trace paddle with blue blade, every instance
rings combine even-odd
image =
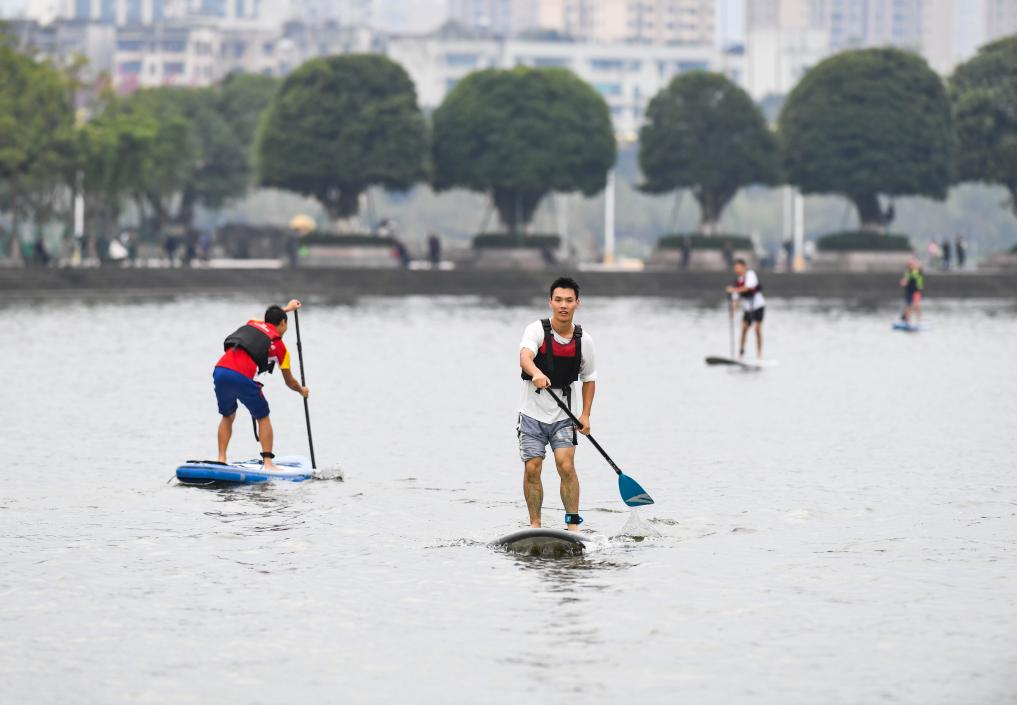
[[[623,502],[630,507],[635,507],[653,504],[654,500],[649,495],[634,479],[624,474],[617,465],[595,439],[590,435],[585,435],[618,475],[618,481],[619,489]],[[546,391],[557,404],[577,426],[582,425],[569,408],[549,387],[538,391]]]

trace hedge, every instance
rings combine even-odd
[[[847,231],[825,235],[817,241],[817,249],[822,252],[850,252],[854,251],[909,252],[913,250],[908,236],[901,234],[881,234],[868,231]]]
[[[346,246],[373,246],[390,248],[396,245],[395,238],[372,235],[367,233],[358,233],[346,235],[339,235],[315,231],[300,238],[301,245],[323,245]]]
[[[550,234],[538,234],[528,235],[520,238],[507,234],[477,234],[473,240],[473,247],[477,249],[504,249],[516,247],[538,249],[549,249],[554,250],[560,247],[561,239],[558,235]]]
[[[691,246],[693,250],[722,250],[729,243],[732,250],[752,250],[753,246],[749,237],[743,235],[727,234],[720,234],[709,236],[696,233],[680,234],[663,235],[658,241],[657,245],[658,249],[681,249],[686,238],[691,239]]]

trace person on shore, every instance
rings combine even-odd
[[[944,238],[941,245],[942,259],[942,271],[949,271],[951,267],[952,251],[952,245],[949,239]]]
[[[578,531],[583,520],[579,513],[580,484],[574,463],[575,447],[578,442],[576,431],[588,436],[597,377],[593,339],[573,319],[580,305],[579,286],[572,278],[561,277],[552,282],[549,291],[550,318],[535,321],[526,327],[520,345],[519,362],[523,381],[517,428],[520,457],[524,465],[523,489],[531,527],[540,528],[543,491],[541,476],[546,446],[550,445],[560,479],[560,494],[565,510],[565,522],[567,530]],[[582,407],[578,417],[581,427],[576,426],[544,389],[552,389],[571,410],[573,406],[573,383],[582,382]]]
[[[291,372],[290,357],[282,338],[288,328],[288,313],[301,308],[301,302],[293,299],[283,307],[272,305],[265,312],[264,320],[250,320],[224,340],[224,353],[216,363],[213,373],[214,389],[221,418],[218,431],[218,462],[227,463],[227,451],[239,402],[245,406],[256,421],[262,449],[263,467],[268,470],[278,470],[273,461],[273,431],[269,416],[269,407],[262,391],[262,385],[254,380],[255,376],[264,372],[271,372],[278,363],[286,385],[306,398],[310,391],[298,382]]]
[[[924,275],[920,264],[915,256],[908,259],[906,271],[900,282],[900,286],[904,288],[905,306],[901,318],[905,323],[910,323],[913,317],[917,325],[921,319],[921,307],[924,285]]]
[[[961,235],[958,234],[955,242],[955,246],[957,258],[957,267],[959,270],[963,270],[965,266],[967,250],[967,244],[965,238]]]
[[[743,312],[742,328],[739,349],[739,358],[743,358],[745,353],[746,340],[750,327],[755,326],[757,358],[763,358],[763,348],[762,325],[765,313],[765,300],[762,293],[762,286],[755,271],[748,268],[746,261],[739,257],[734,263],[734,271],[737,279],[733,285],[726,287],[726,292],[732,296],[731,306],[736,306],[739,299]]]

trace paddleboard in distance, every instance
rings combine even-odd
[[[914,324],[903,321],[895,321],[893,324],[893,330],[908,332],[919,332],[927,329],[923,324]]]
[[[526,555],[548,557],[558,557],[582,555],[589,539],[580,533],[557,529],[539,528],[527,528],[506,535],[492,542],[491,546]]]
[[[313,470],[309,459],[303,456],[282,456],[273,459],[279,469],[272,471],[263,469],[260,459],[230,463],[220,463],[216,461],[200,460],[188,460],[176,469],[176,477],[182,484],[199,485],[227,485],[260,484],[275,480],[300,482],[312,479]]]
[[[751,360],[741,359],[719,356],[710,356],[706,358],[706,364],[713,366],[720,365],[724,365],[738,367],[744,369],[756,370],[768,367],[773,367],[778,364],[776,360]]]

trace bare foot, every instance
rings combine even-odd
[[[275,471],[277,472],[281,470],[275,464],[270,461],[266,461],[263,465],[263,470]]]

